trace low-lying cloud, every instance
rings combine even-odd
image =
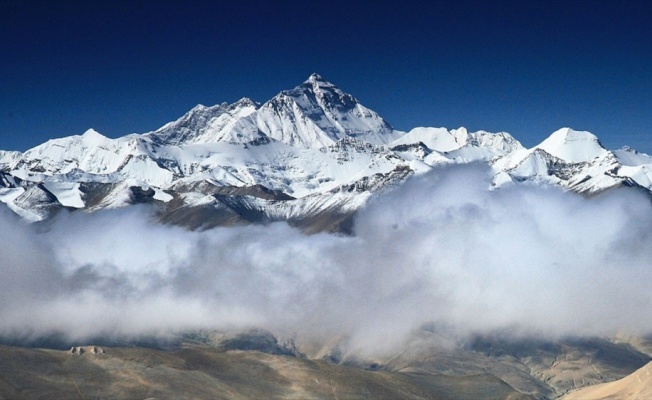
[[[423,324],[443,326],[459,335],[500,331],[548,336],[612,334],[618,331],[645,333],[652,331],[652,209],[649,198],[634,190],[615,190],[590,199],[551,187],[516,185],[490,191],[487,170],[473,166],[446,168],[410,180],[400,189],[374,200],[357,216],[354,237],[325,234],[307,236],[285,224],[221,228],[197,233],[154,223],[147,209],[135,207],[92,214],[76,213],[58,216],[46,230],[21,222],[8,211],[0,212],[0,273],[0,335],[7,337],[36,337],[59,333],[72,341],[99,336],[135,337],[205,329],[263,328],[321,341],[346,336],[352,345],[385,348],[399,343]]]

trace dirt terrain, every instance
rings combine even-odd
[[[486,374],[471,376],[450,376],[435,374],[372,371],[284,355],[274,355],[253,351],[232,350],[226,351],[199,345],[187,345],[180,349],[172,351],[138,348],[103,348],[95,346],[75,347],[69,351],[21,348],[6,346],[0,347],[0,399],[217,399],[388,399],[527,399],[531,397],[519,393],[496,377]]]
[[[278,399],[464,399],[616,399],[631,394],[650,393],[650,338],[589,338],[551,341],[478,337],[472,340],[457,342],[427,330],[418,333],[403,347],[383,356],[371,356],[346,348],[345,342],[338,340],[319,345],[284,339],[262,330],[227,332],[197,332],[169,342],[113,343],[106,346],[82,345],[63,349],[59,346],[0,345],[0,399],[246,399],[255,398]]]
[[[574,391],[563,397],[563,400],[582,400],[586,399],[601,400],[634,399],[648,399],[652,398],[652,363],[647,365],[628,376],[622,379],[612,382],[605,383],[588,387]]]

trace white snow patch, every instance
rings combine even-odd
[[[172,200],[173,196],[167,193],[161,189],[160,188],[152,187],[152,188],[155,192],[154,196],[152,197],[155,199],[166,203]]]
[[[79,191],[80,183],[66,182],[58,182],[48,181],[43,183],[43,186],[54,195],[61,204],[66,207],[80,208],[84,208],[85,204],[82,198],[82,193]]]

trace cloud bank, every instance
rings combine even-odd
[[[26,225],[8,211],[0,212],[0,335],[7,337],[36,337],[59,333],[72,341],[101,336],[120,338],[175,333],[197,329],[265,328],[320,341],[346,336],[353,346],[384,347],[396,345],[424,324],[443,326],[460,335],[501,331],[549,336],[574,335],[607,335],[620,331],[643,333],[652,332],[652,208],[649,198],[634,190],[616,190],[588,199],[556,188],[518,185],[490,191],[487,170],[474,166],[444,168],[412,179],[399,189],[375,200],[357,216],[354,237],[323,234],[307,236],[285,224],[221,228],[197,233],[154,223],[147,209],[136,207],[90,214],[60,214],[47,229]]]

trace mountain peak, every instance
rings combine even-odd
[[[599,141],[597,137],[588,131],[576,131],[570,128],[566,127],[554,132],[546,139],[536,147],[543,150],[552,155],[563,160],[573,162],[583,162],[588,161],[605,153],[606,151]]]
[[[308,78],[306,82],[310,82],[313,83],[318,81],[325,82],[326,82],[322,76],[316,73],[312,73]]]
[[[569,127],[563,127],[552,133],[549,137],[557,137],[561,138],[562,137],[567,141],[588,140],[592,140],[597,139],[595,135],[590,132],[586,131],[578,131],[573,129]]]
[[[190,112],[201,111],[202,111],[208,108],[208,107],[200,103],[201,104],[198,104],[189,110]]]
[[[101,142],[108,139],[108,138],[95,130],[91,128],[90,128],[82,134],[81,138],[86,141],[97,142]]]
[[[302,86],[306,87],[307,86],[316,92],[323,88],[332,88],[336,90],[341,93],[335,86],[335,85],[330,82],[326,80],[320,75],[316,73],[312,73],[308,78],[303,84]]]
[[[255,101],[247,97],[244,97],[232,104],[231,106],[242,107],[248,107],[252,106],[258,109],[259,105],[256,101]]]
[[[82,136],[87,137],[92,137],[96,136],[105,137],[102,135],[94,129],[92,128],[90,128],[84,132]]]

